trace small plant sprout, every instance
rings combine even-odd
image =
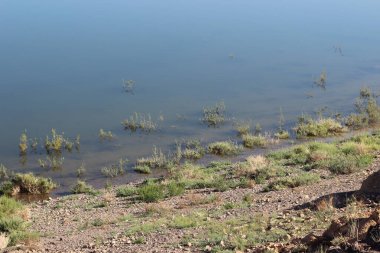
[[[202,121],[210,127],[217,127],[225,122],[225,105],[223,101],[217,103],[213,106],[209,107],[204,107],[203,110],[203,116]]]
[[[136,82],[133,80],[127,80],[123,79],[122,81],[123,85],[123,88],[126,93],[129,93],[134,94],[134,90],[135,84]]]
[[[25,155],[27,154],[28,144],[28,138],[26,133],[26,129],[21,135],[20,138],[19,147],[20,155]]]
[[[280,139],[288,139],[289,137],[289,132],[285,130],[284,131],[285,122],[285,118],[281,107],[280,107],[279,124],[279,131],[275,134],[275,138],[276,137]]]
[[[114,136],[112,132],[110,131],[106,131],[102,129],[100,129],[99,132],[98,136],[100,141],[101,141],[101,142],[106,140],[111,141],[114,139]]]
[[[314,85],[315,84],[319,87],[323,89],[326,89],[327,75],[326,71],[322,71],[319,77],[320,78],[318,78],[314,81]]]

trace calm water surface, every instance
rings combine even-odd
[[[289,128],[302,112],[309,112],[326,105],[329,111],[347,113],[353,109],[352,105],[360,87],[367,85],[380,92],[380,15],[380,2],[372,0],[302,1],[189,0],[139,1],[114,0],[110,1],[90,0],[33,1],[19,0],[0,0],[0,162],[15,171],[31,171],[55,178],[66,189],[75,182],[75,170],[83,161],[86,165],[88,182],[98,185],[104,184],[105,179],[100,173],[100,168],[113,163],[121,157],[127,157],[132,163],[139,157],[149,155],[154,144],[165,150],[171,149],[177,138],[199,138],[204,142],[236,138],[231,123],[217,129],[209,129],[199,122],[203,107],[224,100],[229,117],[244,120],[252,120],[269,130],[277,128],[279,108],[283,110]],[[44,153],[28,154],[26,165],[19,164],[18,138],[26,128],[29,138],[43,138],[54,128],[71,138],[81,134],[81,152],[65,153],[64,169],[60,171],[48,171],[38,167],[37,159],[47,157]],[[150,113],[155,120],[159,115],[165,116],[159,132],[148,135],[126,133],[119,122],[135,112]],[[100,143],[97,137],[100,128],[112,131],[118,138],[112,143]],[[313,87],[313,81],[324,70],[328,73],[327,89],[323,90]],[[134,95],[122,92],[122,78],[136,81]],[[137,174],[129,173],[115,182],[124,182],[138,178]],[[185,119],[179,120],[176,115],[183,115]],[[340,47],[342,54],[333,48]],[[313,98],[305,97],[312,92]]]

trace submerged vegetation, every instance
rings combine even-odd
[[[326,71],[322,71],[319,77],[320,78],[317,78],[314,82],[314,84],[323,89],[326,89],[327,75]]]
[[[123,86],[123,90],[127,93],[131,93],[132,94],[134,93],[135,83],[136,83],[135,81],[130,79],[131,80],[128,80],[122,79]]]

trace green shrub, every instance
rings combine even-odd
[[[182,195],[185,191],[185,184],[183,183],[179,183],[172,181],[166,186],[167,188],[168,195],[169,197],[174,196]]]
[[[349,174],[358,171],[357,160],[354,156],[350,155],[346,156],[342,155],[338,155],[333,157],[327,162],[328,169],[333,173],[338,174]]]
[[[119,197],[127,197],[132,196],[137,194],[137,189],[134,187],[129,186],[127,187],[121,187],[116,190],[116,196]]]
[[[145,202],[156,202],[160,200],[165,198],[165,190],[163,185],[152,183],[148,183],[138,188],[137,192],[140,199]]]

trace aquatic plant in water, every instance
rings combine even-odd
[[[153,121],[150,115],[150,114],[145,115],[145,114],[135,112],[135,113],[128,118],[123,121],[122,124],[123,125],[125,130],[129,130],[132,132],[139,130],[143,132],[151,132],[156,130],[157,128],[157,123]]]
[[[225,105],[223,101],[215,104],[214,106],[206,107],[203,108],[203,114],[202,121],[210,127],[216,127],[224,123],[225,121]]]
[[[314,82],[317,86],[323,88],[321,89],[326,89],[327,75],[326,71],[322,71],[319,77],[320,78],[317,78]]]
[[[28,147],[28,138],[25,130],[21,135],[20,138],[19,147],[20,155],[26,155]]]
[[[285,123],[285,118],[281,107],[280,107],[279,124],[279,130],[276,134],[275,132],[275,137],[277,137],[279,139],[288,139],[289,137],[289,132],[284,129]]]
[[[55,129],[51,129],[51,136],[46,136],[44,145],[45,147],[46,152],[49,154],[53,152],[56,153],[61,153],[64,149],[70,152],[71,152],[74,147],[78,150],[79,150],[80,142],[80,136],[78,135],[74,141],[72,141],[67,138],[65,138],[63,132],[62,134],[58,134]]]
[[[101,173],[107,177],[111,177],[111,178],[119,176],[124,174],[126,170],[126,166],[128,162],[128,159],[120,159],[117,164],[113,164],[110,166],[103,167],[101,170]]]
[[[102,142],[102,141],[106,140],[110,141],[114,139],[114,136],[112,132],[110,131],[106,131],[102,129],[100,129],[99,132],[98,136],[100,141]]]
[[[347,126],[353,129],[358,129],[363,128],[369,126],[374,126],[380,124],[380,108],[377,102],[377,97],[369,87],[361,88],[359,97],[356,99],[355,104],[356,113],[352,113],[347,117],[345,122]]]

